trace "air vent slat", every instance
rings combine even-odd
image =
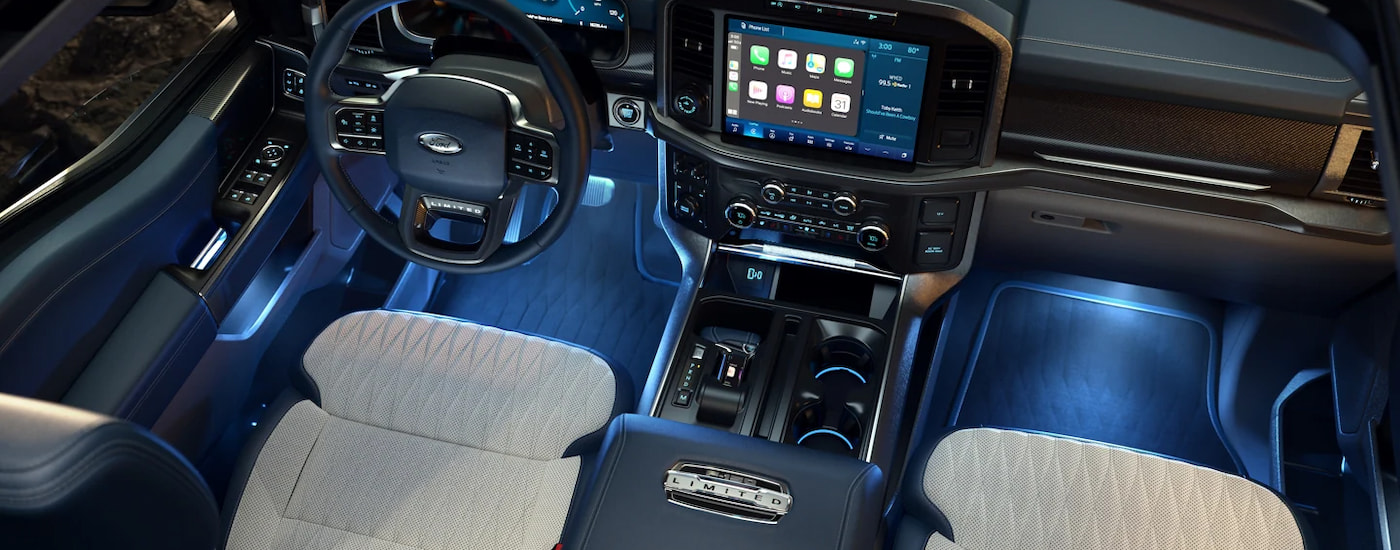
[[[1338,193],[1355,196],[1384,200],[1384,195],[1378,173],[1372,165],[1376,160],[1374,139],[1372,130],[1363,130],[1360,135],[1357,144],[1346,173],[1337,189]]]
[[[686,6],[677,6],[672,13],[672,64],[675,72],[690,76],[700,81],[709,81],[713,76],[715,57],[714,33],[715,25],[713,13],[708,10]]]
[[[352,38],[351,43],[351,48],[366,48],[378,50],[382,49],[382,45],[377,17],[371,17],[358,27]],[[349,0],[324,0],[328,19],[334,17]]]
[[[985,117],[988,107],[991,84],[995,70],[997,56],[993,49],[987,46],[961,45],[949,45],[946,51],[940,82],[937,116],[970,117]]]

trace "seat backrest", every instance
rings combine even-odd
[[[1291,508],[1273,491],[1245,478],[1159,456],[1101,444],[1040,434],[977,427],[949,433],[926,453],[926,461],[912,463],[903,493],[913,521],[906,521],[898,535],[902,547],[917,543],[919,548],[985,550],[1020,548],[1073,548],[1077,550],[1160,549],[1303,550],[1305,541]]]
[[[217,547],[220,521],[211,493],[202,479],[185,459],[144,429],[124,421],[52,403],[0,394],[0,534],[8,548],[90,548],[211,549]]]

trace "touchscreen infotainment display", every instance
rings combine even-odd
[[[724,104],[726,132],[761,139],[907,162],[915,160],[915,146],[931,47],[924,45],[910,44],[731,18],[728,22]]]

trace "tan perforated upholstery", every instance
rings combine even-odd
[[[1070,439],[986,428],[960,430],[945,437],[932,453],[923,473],[923,493],[946,517],[953,530],[953,542],[935,533],[925,550],[1007,550],[1018,549],[1133,550],[1303,550],[1303,538],[1290,508],[1269,489],[1240,477],[1162,457]]]
[[[303,362],[321,393],[322,407],[305,400],[292,407],[276,426],[258,456],[237,509],[227,545],[230,550],[317,549],[332,550],[389,549],[547,549],[559,542],[580,467],[579,457],[561,458],[569,444],[607,424],[616,398],[613,373],[604,361],[584,350],[538,338],[436,317],[379,311],[353,314],[335,322],[310,347]]]

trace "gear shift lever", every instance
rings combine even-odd
[[[755,354],[761,339],[755,334],[739,330],[719,327],[707,327],[698,333],[704,338],[710,340],[715,347],[721,350],[717,372],[713,384],[702,385],[697,418],[704,422],[724,426],[732,426],[743,406],[745,392],[742,387],[749,365]]]
[[[709,327],[700,331],[701,336],[708,339],[723,352],[721,356],[720,363],[716,378],[724,387],[736,388],[741,385],[750,361],[756,352],[760,339],[756,334],[729,328]]]

